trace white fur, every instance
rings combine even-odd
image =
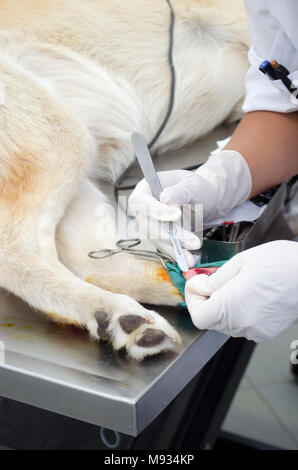
[[[112,230],[103,241],[97,237],[95,227],[108,221],[106,217],[98,220],[98,208],[108,203],[103,193],[91,182],[92,178],[116,179],[133,159],[129,138],[133,131],[141,131],[149,142],[162,121],[167,107],[170,81],[167,59],[169,12],[166,2],[158,1],[81,0],[54,2],[43,0],[33,8],[30,0],[21,0],[16,7],[8,0],[0,3],[0,79],[5,85],[5,102],[0,108],[0,285],[20,296],[35,308],[47,313],[53,319],[86,327],[93,338],[98,339],[95,311],[104,311],[108,314],[110,339],[115,348],[125,347],[130,355],[137,359],[175,346],[180,341],[178,333],[159,315],[142,307],[136,300],[147,303],[177,305],[182,299],[158,264],[123,254],[104,260],[91,260],[87,255],[91,250],[114,246],[118,235]],[[173,0],[176,14],[174,56],[177,78],[174,110],[166,128],[154,148],[157,153],[179,147],[194,140],[222,122],[239,116],[239,106],[244,94],[244,78],[247,67],[247,32],[243,11],[236,0],[207,1]],[[136,345],[149,328],[163,331],[167,338],[160,344],[146,348]],[[118,320],[122,315],[140,315],[147,322],[130,334],[125,334]]]

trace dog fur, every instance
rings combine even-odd
[[[99,208],[107,204],[106,197],[92,180],[100,178],[114,181],[133,160],[130,142],[131,131],[140,131],[149,142],[159,126],[167,109],[170,79],[167,58],[169,35],[169,8],[165,0],[38,0],[0,0],[0,81],[5,91],[5,100],[0,106],[0,286],[12,292],[54,320],[87,328],[92,338],[111,341],[115,349],[126,348],[128,355],[137,359],[174,347],[180,340],[179,334],[162,316],[138,303],[177,305],[182,299],[159,263],[124,254],[102,260],[93,260],[87,257],[91,250],[116,246],[117,234],[112,232],[98,239],[95,228],[107,223],[107,215],[100,216]],[[239,0],[171,0],[176,16],[174,39],[174,60],[177,78],[174,109],[166,128],[152,150],[161,153],[190,143],[222,122],[237,119],[241,114],[249,41],[244,9]]]

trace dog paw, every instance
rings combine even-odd
[[[118,295],[118,302],[111,309],[105,310],[99,310],[94,313],[94,316],[87,326],[92,336],[98,339],[110,342],[116,350],[125,348],[129,357],[137,360],[141,360],[147,356],[157,354],[162,351],[174,349],[176,345],[180,344],[181,339],[178,333],[168,322],[168,321],[154,311],[148,310],[129,297],[122,295]]]

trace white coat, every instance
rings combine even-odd
[[[247,74],[246,81],[246,97],[243,106],[243,111],[246,112],[260,110],[265,110],[288,113],[298,111],[298,99],[287,90],[281,80],[272,81],[263,74],[258,68],[262,61],[266,59],[270,61],[275,60],[286,67],[290,73],[289,77],[296,86],[298,86],[298,30],[297,26],[298,16],[298,0],[244,0],[246,8],[252,44],[248,56],[251,65]]]

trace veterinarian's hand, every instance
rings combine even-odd
[[[141,234],[151,239],[158,248],[172,255],[173,252],[164,222],[175,221],[173,222],[183,221],[183,228],[177,224],[177,236],[185,250],[192,250],[199,249],[201,244],[200,239],[190,231],[202,230],[202,220],[207,221],[223,216],[234,207],[242,203],[248,198],[251,188],[251,178],[249,169],[245,160],[237,151],[221,151],[217,150],[211,155],[205,164],[194,172],[183,170],[164,171],[158,173],[161,184],[164,189],[160,196],[160,202],[153,197],[148,183],[143,179],[136,187],[129,199],[129,212],[137,218]],[[191,253],[186,253],[188,263],[191,267],[194,262]]]
[[[273,338],[298,319],[298,283],[297,276],[298,254],[298,243],[281,240],[258,246],[238,254],[215,272],[209,276],[203,274],[193,277],[186,283],[185,298],[193,323],[200,329],[209,329],[221,331],[235,337],[243,336],[257,342],[267,339]]]

